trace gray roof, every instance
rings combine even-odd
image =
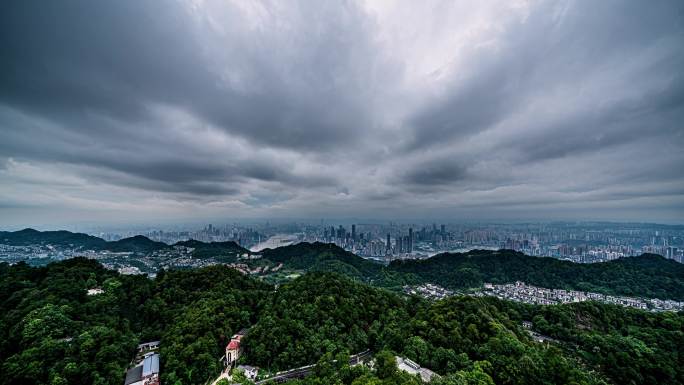
[[[160,341],[149,341],[151,342],[147,342],[139,344],[138,347],[139,349],[145,347],[145,346],[154,345],[159,345],[160,343]]]
[[[153,374],[159,373],[159,354],[154,354],[145,358],[143,362],[142,368],[142,377],[146,377]]]
[[[125,381],[125,385],[127,385],[140,381],[142,378],[142,372],[143,370],[142,366],[135,366],[137,367],[132,368],[127,371]]]

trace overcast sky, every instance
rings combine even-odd
[[[680,1],[332,1],[28,1],[3,2],[0,8],[0,226],[121,221],[169,221],[193,218],[329,218],[486,220],[491,219],[598,219],[684,223],[684,2]]]

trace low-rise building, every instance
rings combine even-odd
[[[91,296],[100,294],[104,293],[104,290],[100,288],[92,288],[87,290],[87,295]]]
[[[144,356],[144,359],[135,366],[127,371],[124,385],[160,385],[159,372],[159,354],[155,353],[149,353]]]
[[[232,336],[230,341],[226,347],[225,356],[227,365],[231,366],[237,361],[242,353],[243,349],[241,342],[242,339],[246,333],[248,329],[243,329],[236,334]]]
[[[430,382],[434,378],[439,378],[440,376],[434,372],[426,368],[423,368],[418,364],[410,359],[397,356],[395,357],[397,364],[397,368],[410,374],[414,375],[418,374],[423,382]]]
[[[250,380],[255,380],[257,376],[259,368],[248,365],[238,365],[236,369],[243,372],[246,378]]]

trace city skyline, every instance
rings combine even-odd
[[[684,6],[675,0],[652,3],[614,1],[586,2],[489,1],[372,2],[163,2],[118,1],[106,3],[76,2],[10,2],[0,12],[0,202],[0,229],[23,227],[61,228],[80,224],[197,223],[221,220],[362,219],[381,221],[508,221],[597,220],[684,224],[684,47]]]

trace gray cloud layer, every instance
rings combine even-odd
[[[0,25],[0,225],[23,220],[49,221],[91,219],[287,216],[355,216],[385,218],[441,217],[446,219],[527,218],[620,219],[681,222],[684,207],[684,9],[680,2],[569,1],[439,2],[231,2],[198,0],[189,2],[119,1],[14,2],[2,5]]]

